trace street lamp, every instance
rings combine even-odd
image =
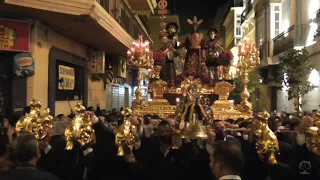
[[[249,42],[248,38],[244,38],[238,45],[238,60],[237,67],[239,71],[240,74],[243,75],[243,81],[242,79],[243,89],[241,96],[242,100],[240,104],[241,109],[239,109],[243,112],[247,112],[251,113],[252,111],[252,106],[248,99],[249,99],[250,95],[249,91],[248,90],[249,76],[249,72],[250,72],[257,67],[256,66],[260,64],[259,52],[257,48],[256,47],[255,43],[249,43]]]
[[[154,61],[151,54],[149,45],[149,41],[144,41],[142,35],[140,35],[138,39],[132,43],[132,47],[127,51],[128,58],[126,62],[127,66],[133,69],[138,69],[138,87],[135,92],[136,98],[133,102],[132,104],[132,108],[135,109],[141,109],[143,105],[142,98],[142,92],[141,83],[143,79],[142,70],[142,68],[153,66]]]

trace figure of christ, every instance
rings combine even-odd
[[[194,16],[193,21],[189,19],[187,21],[192,27],[191,31],[186,37],[184,45],[187,50],[185,62],[184,67],[184,73],[203,75],[206,75],[207,69],[205,65],[205,61],[204,56],[205,50],[204,52],[205,41],[203,35],[204,34],[199,33],[198,28],[198,27],[203,21],[202,19],[198,20],[196,16]]]

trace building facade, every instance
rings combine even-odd
[[[276,69],[276,65],[279,61],[280,57],[284,55],[287,50],[294,48],[299,49],[303,47],[307,47],[310,57],[318,69],[319,65],[319,42],[316,34],[318,26],[317,16],[320,7],[319,0],[254,0],[254,8],[256,20],[256,40],[259,44],[261,55],[261,65],[260,70],[263,75],[264,87],[264,91],[261,97],[272,97],[267,99],[261,100],[261,102],[265,102],[262,108],[269,110],[287,111],[289,112],[294,110],[293,101],[288,102],[285,88],[281,91],[277,90],[273,82]],[[319,89],[317,88],[301,99],[307,101],[307,102],[302,109],[307,111],[318,108],[320,103],[319,99],[320,93]],[[317,70],[313,70],[309,78],[309,79],[313,84],[318,85],[319,83],[319,73]]]
[[[32,98],[40,100],[42,104],[42,108],[49,107],[52,115],[63,114],[68,115],[76,103],[80,102],[87,106],[95,106],[99,104],[102,110],[130,106],[131,95],[132,73],[126,69],[124,61],[127,50],[131,45],[133,40],[141,34],[147,39],[152,42],[142,18],[146,15],[152,14],[156,2],[139,0],[132,5],[129,1],[118,0],[114,1],[105,0],[95,1],[71,0],[73,1],[58,0],[54,3],[50,1],[34,1],[0,0],[1,17],[0,22],[0,35],[1,39],[0,54],[1,61],[0,66],[0,74],[3,74],[0,87],[0,113],[7,116],[16,115],[21,115],[23,109]],[[136,6],[137,2],[143,5]]]

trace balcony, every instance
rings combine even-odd
[[[247,20],[250,13],[253,8],[253,6],[249,0],[247,3],[246,9],[242,12],[241,17],[241,23],[242,25],[245,21],[246,20]]]
[[[135,14],[140,15],[147,15],[154,14],[154,10],[157,6],[157,4],[156,0],[127,0],[129,4],[129,5]]]
[[[148,41],[152,41],[149,37],[147,29],[141,21],[137,21],[141,19],[135,17],[133,13],[135,13],[130,10],[129,4],[124,0],[119,0],[117,1],[123,4],[122,8],[116,7],[109,8],[110,5],[109,0],[97,0],[102,7],[108,12],[133,39],[137,39],[139,34],[144,36],[144,38],[150,40]]]
[[[124,2],[121,9],[116,9],[117,13],[115,14],[110,4],[111,0],[40,0],[30,0],[26,1],[16,0],[0,0],[0,12],[9,18],[19,19],[24,18],[35,19],[41,21],[49,27],[56,30],[64,35],[81,43],[87,46],[103,50],[109,53],[126,55],[127,49],[131,47],[133,38],[137,38],[138,34],[143,34],[146,39],[150,39],[143,27],[138,21]]]
[[[273,56],[277,55],[288,50],[292,48],[297,47],[305,46],[306,44],[307,39],[309,30],[309,26],[304,24],[299,24],[301,25],[294,25],[289,28],[277,36],[273,39]]]

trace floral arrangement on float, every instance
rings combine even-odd
[[[176,86],[180,86],[183,80],[188,77],[193,76],[194,78],[195,79],[199,79],[197,78],[201,79],[203,84],[209,84],[210,82],[209,76],[208,78],[206,75],[199,73],[183,73],[179,75],[175,78],[175,84]]]
[[[153,53],[154,65],[164,66],[166,62],[166,51],[158,50],[153,50],[152,53]]]
[[[229,50],[226,50],[222,51],[219,55],[219,57],[218,64],[222,66],[230,66],[232,65],[232,61],[234,57],[232,52]]]

